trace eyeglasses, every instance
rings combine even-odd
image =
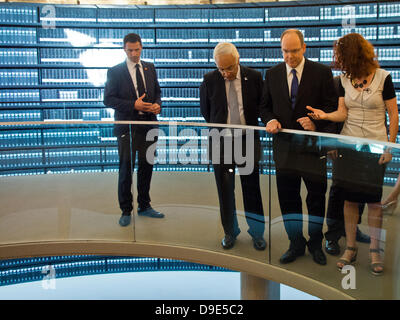
[[[292,54],[296,54],[300,52],[302,48],[300,48],[291,50],[282,49],[283,54],[287,54],[285,55],[292,53]]]
[[[218,67],[218,64],[217,67],[220,73],[226,72],[230,73],[234,71],[237,65],[238,64],[234,64],[225,68],[222,68]]]

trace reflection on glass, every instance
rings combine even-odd
[[[320,161],[325,163],[328,178],[327,193],[318,190],[324,197],[328,214],[326,222],[321,222],[321,218],[308,214],[305,208],[303,214],[295,211],[282,218],[272,158],[270,140],[262,127],[258,131],[206,126],[202,124],[170,124],[154,123],[147,128],[145,140],[150,144],[146,159],[153,167],[150,193],[152,209],[165,215],[161,220],[138,214],[138,208],[134,205],[131,225],[125,229],[119,225],[118,176],[119,159],[116,140],[106,139],[112,129],[110,124],[90,124],[83,122],[77,124],[47,123],[34,127],[36,145],[32,144],[23,151],[16,152],[17,145],[1,144],[0,161],[2,173],[0,188],[0,202],[3,208],[0,214],[0,246],[20,243],[92,240],[116,243],[136,243],[200,249],[203,253],[209,251],[260,263],[270,264],[320,282],[356,298],[398,298],[397,287],[398,218],[396,214],[383,216],[382,228],[368,229],[368,219],[364,214],[358,226],[362,237],[357,241],[358,255],[351,274],[338,272],[336,264],[338,257],[327,254],[327,265],[317,265],[307,250],[292,263],[283,265],[278,262],[289,243],[287,235],[302,229],[305,236],[323,231],[327,240],[331,226],[337,224],[336,231],[343,230],[343,211],[344,207],[343,188],[359,188],[363,180],[362,191],[375,190],[383,178],[372,168],[388,144],[340,136],[312,136],[286,131],[278,134],[282,137],[282,148],[288,140],[297,156],[287,161],[291,174],[303,169],[311,178],[321,179],[315,164],[306,161],[305,150],[320,150]],[[220,168],[226,168],[228,177],[235,187],[222,194],[235,209],[231,225],[243,231],[263,230],[268,246],[264,251],[254,250],[251,233],[242,232],[237,236],[234,247],[228,250],[223,249],[221,242],[225,234],[216,179]],[[372,277],[368,260],[369,244],[360,241],[371,237],[379,237],[380,248],[385,249],[380,254],[385,263],[385,270],[382,277]],[[394,161],[386,166],[382,199],[390,199],[398,190],[394,183],[399,175],[396,165],[400,150],[391,144]],[[253,174],[258,166],[261,173],[259,188],[266,227],[259,215],[255,214],[258,194],[256,185],[247,186],[251,203],[246,203],[242,182]],[[132,176],[132,198],[138,198],[136,187],[140,180],[137,168],[140,159],[137,153],[134,164],[131,156],[129,166],[135,166]],[[345,246],[344,233],[339,233],[340,254]],[[311,206],[316,205],[301,193],[302,201]],[[357,206],[357,212],[367,211],[367,206]],[[355,273],[355,290],[349,277]],[[354,180],[355,170],[360,172],[360,179]],[[213,149],[221,152],[211,158]],[[365,158],[372,160],[365,168]],[[249,169],[246,179],[242,169]],[[214,146],[209,142],[213,140],[219,142]],[[145,126],[142,122],[131,126]],[[22,142],[28,136],[20,136]],[[261,152],[253,153],[259,147]]]
[[[245,249],[246,254],[266,262],[265,253],[257,254],[253,247],[260,246],[259,250],[265,250],[265,242],[258,244],[253,241],[264,236],[264,210],[262,196],[268,194],[260,189],[260,135],[252,130],[232,129],[221,127],[192,126],[162,125],[148,131],[146,139],[154,143],[148,149],[148,160],[153,162],[155,170],[153,174],[152,191],[152,202],[155,209],[165,214],[165,221],[151,221],[140,216],[136,217],[136,240],[153,242],[163,238],[167,243],[178,244],[185,243],[210,248],[216,251],[230,250],[231,255]],[[162,172],[162,167],[167,171],[180,171],[179,180],[167,179],[168,172]],[[231,243],[225,242],[224,234],[231,234],[235,236],[235,249]],[[243,198],[235,196],[235,184],[241,186]],[[174,181],[174,192],[170,192],[170,187],[163,184]],[[169,191],[166,196],[161,190],[161,185]],[[240,233],[241,229],[249,230],[247,235]],[[148,228],[154,231],[145,232]]]

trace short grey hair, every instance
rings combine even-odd
[[[236,47],[232,43],[226,42],[220,42],[222,43],[218,43],[216,47],[214,49],[213,55],[214,61],[216,57],[221,55],[230,54],[237,59],[239,58],[239,53]]]

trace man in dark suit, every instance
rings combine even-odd
[[[232,248],[240,231],[237,220],[234,191],[235,185],[235,170],[238,166],[241,181],[245,214],[249,228],[248,232],[253,240],[253,246],[258,250],[264,250],[266,246],[263,236],[264,230],[264,215],[260,190],[259,173],[260,143],[258,133],[249,130],[244,133],[242,129],[227,130],[218,130],[218,135],[210,138],[211,154],[219,199],[221,220],[225,235],[222,241],[222,245],[224,249]],[[258,107],[261,101],[262,89],[262,76],[258,71],[239,65],[239,54],[235,46],[230,43],[219,43],[214,50],[214,58],[218,69],[206,74],[200,88],[200,107],[203,116],[208,123],[214,123],[236,125],[258,125],[259,111]],[[250,170],[244,170],[243,163],[239,163],[238,158],[243,157],[243,150],[245,150],[246,165]],[[219,152],[219,157],[214,157],[216,145]]]
[[[156,121],[161,109],[161,92],[154,65],[140,60],[142,46],[141,37],[133,32],[124,36],[124,50],[127,57],[126,61],[109,69],[107,73],[107,80],[104,93],[104,104],[115,109],[115,121],[127,120],[132,121]],[[146,159],[147,150],[155,141],[146,141],[146,134],[155,126],[141,125],[115,124],[114,133],[118,141],[119,167],[118,190],[118,199],[122,213],[119,223],[122,227],[130,224],[133,207],[133,198],[131,190],[133,169],[135,164],[136,152],[138,152],[138,174],[137,182],[138,198],[138,215],[156,218],[161,218],[165,216],[151,207],[149,193],[153,167],[153,159]]]
[[[321,153],[315,137],[294,134],[278,133],[281,128],[311,131],[329,131],[330,122],[322,121],[313,121],[308,116],[306,106],[317,106],[325,110],[337,110],[337,99],[334,87],[332,73],[329,67],[316,63],[304,58],[306,47],[302,33],[295,29],[290,29],[283,32],[281,39],[281,45],[284,61],[268,70],[265,77],[263,98],[260,108],[262,121],[266,124],[266,131],[273,134],[273,154],[276,170],[277,191],[285,228],[290,241],[289,249],[280,259],[281,264],[288,263],[303,255],[307,246],[315,262],[322,265],[326,264],[326,258],[322,250],[322,243],[323,235],[322,230],[325,213],[325,196],[327,185],[325,156],[321,158]],[[301,182],[302,178],[308,191],[306,201],[309,220],[308,228],[309,238],[308,243],[303,235],[302,200],[300,194]]]

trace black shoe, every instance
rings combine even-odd
[[[290,247],[288,251],[287,251],[281,256],[280,261],[281,264],[286,264],[295,261],[297,257],[303,256],[305,252],[305,250],[296,250],[291,248]]]
[[[322,250],[322,248],[310,249],[309,247],[309,252],[310,252],[312,256],[314,261],[318,264],[322,265],[326,265],[327,263],[326,257]]]
[[[361,232],[361,230],[357,227],[356,237],[356,241],[363,243],[370,243],[371,241],[370,236],[367,235]]]
[[[325,250],[327,254],[333,255],[335,256],[340,254],[340,247],[338,243],[338,241],[334,240],[326,240],[325,246]]]
[[[233,238],[234,236],[235,240],[241,232],[240,228],[237,228],[234,232]]]
[[[221,242],[223,249],[228,250],[226,249],[230,249],[234,246],[236,238],[230,235],[225,235]]]
[[[123,227],[128,226],[131,222],[131,216],[129,211],[129,213],[123,212],[119,220],[119,225]]]
[[[255,249],[261,251],[265,250],[266,246],[266,241],[261,237],[257,238],[252,238],[253,242],[253,245]]]
[[[139,207],[138,211],[138,215],[143,216],[145,216],[153,218],[164,218],[164,214],[159,212],[155,210],[151,207],[147,207],[149,208],[141,209]]]

